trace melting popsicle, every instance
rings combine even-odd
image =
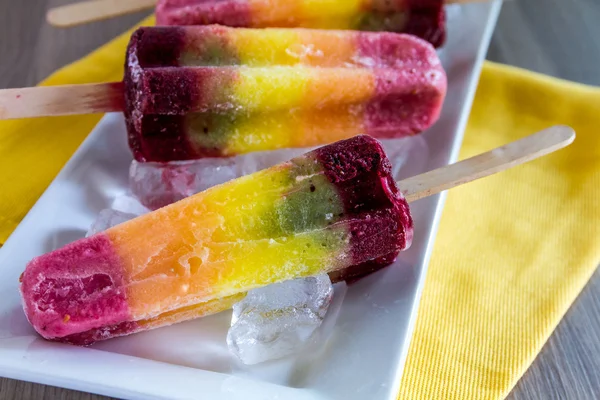
[[[323,147],[282,164],[226,183],[36,258],[29,263],[21,279],[21,290],[28,319],[43,338],[81,344],[149,329],[227,309],[250,289],[286,280],[332,272],[336,279],[352,278],[379,268],[392,262],[400,251],[411,245],[413,225],[408,206],[391,175],[391,166],[378,141],[364,134],[354,138]]]
[[[290,279],[329,273],[333,280],[351,279],[382,267],[411,245],[413,234],[413,223],[407,203],[498,172],[548,154],[571,144],[576,136],[571,128],[558,126],[550,128],[478,156],[401,181],[403,196],[391,176],[390,163],[377,140],[364,135],[325,146],[288,162],[218,186],[33,259],[27,266],[20,280],[25,314],[38,333],[46,339],[82,344],[172,324],[227,309],[249,290]]]

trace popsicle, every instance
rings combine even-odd
[[[446,37],[446,19],[443,4],[466,3],[479,0],[281,0],[158,0],[94,0],[81,2],[51,9],[46,18],[51,25],[62,27],[68,27],[112,17],[156,6],[156,20],[159,25],[197,25],[218,24],[239,27],[298,27],[328,29],[346,29],[376,31],[388,31],[413,34],[431,42],[436,47],[443,45]]]
[[[231,181],[71,244],[30,261],[22,277],[21,289],[27,318],[44,338],[81,344],[151,328],[228,308],[243,293],[251,289],[286,280],[343,270],[354,266],[349,276],[356,275],[356,266],[362,264],[369,268],[391,262],[400,251],[410,246],[414,226],[407,204],[392,178],[390,164],[379,143],[369,136],[363,135],[320,148],[283,164]]]
[[[352,278],[367,273],[393,261],[397,254],[412,245],[413,223],[408,203],[531,160],[564,147],[574,140],[574,132],[568,127],[554,127],[478,156],[399,182],[403,195],[392,178],[390,163],[377,139],[362,135],[326,146],[279,165],[226,183],[116,226],[32,260],[21,277],[21,290],[26,316],[38,333],[46,339],[82,344],[163,326],[226,309],[248,290],[286,280],[328,273],[335,280]]]
[[[130,145],[137,161],[167,161],[231,155],[287,147],[307,147],[330,143],[362,133],[378,137],[401,137],[421,132],[437,122],[446,92],[446,75],[432,45],[413,36],[397,34],[295,29],[239,29],[217,26],[140,28],[133,36],[129,47],[127,73],[124,80],[126,89],[126,112]]]
[[[381,138],[397,138],[422,132],[438,120],[446,92],[447,78],[435,50],[429,43],[410,35],[383,33],[297,29],[250,29],[215,26],[190,27],[148,27],[137,30],[130,40],[123,83],[7,89],[0,92],[0,119],[121,111],[125,113],[130,146],[136,160],[157,162],[214,157],[225,157],[261,150],[272,150],[287,147],[309,147],[322,145],[359,134],[367,134]]]
[[[158,0],[156,8],[156,20],[158,25],[197,25],[218,24],[230,26],[259,28],[270,27],[297,27],[327,29],[341,29],[400,32],[416,35],[430,42],[437,47],[443,44],[446,38],[444,0],[330,0],[243,0]]]

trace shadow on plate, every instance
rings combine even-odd
[[[65,230],[58,231],[52,234],[47,238],[45,246],[45,252],[50,252],[62,247],[77,240],[81,239],[85,237],[86,231],[75,229],[71,229]]]

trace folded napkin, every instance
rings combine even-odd
[[[566,124],[575,128],[578,136],[572,145],[549,156],[502,173],[452,190],[448,196],[427,277],[415,330],[402,382],[399,399],[500,399],[506,396],[533,361],[552,332],[593,273],[600,260],[600,210],[597,197],[600,193],[600,89],[558,80],[511,67],[485,63],[460,156],[466,158],[515,140],[554,124]]]
[[[451,191],[448,197],[429,270],[400,392],[399,399],[497,399],[506,396],[531,363],[553,330],[592,274],[600,258],[600,208],[596,207],[600,181],[600,136],[595,133],[600,123],[600,90],[554,79],[487,62],[484,67],[461,154],[465,158],[501,145],[555,124],[566,124],[574,127],[578,135],[575,143],[566,149],[537,161]],[[0,244],[6,239],[101,117],[97,115],[0,121],[0,206]],[[112,81],[121,80],[124,51],[129,38],[127,33],[83,59],[55,73],[42,85]],[[141,25],[153,24],[153,19],[147,19]]]

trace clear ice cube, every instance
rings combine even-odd
[[[205,158],[196,160],[161,163],[150,162],[144,163],[133,161],[130,167],[130,189],[143,205],[151,209],[156,209],[180,200],[184,198],[205,190],[211,187],[280,163],[305,153],[307,149],[283,149],[283,150],[259,152],[247,154],[226,158]]]
[[[97,218],[92,225],[86,234],[86,237],[88,237],[103,231],[107,229],[137,217],[137,214],[127,213],[112,209],[105,209],[100,212]]]
[[[232,324],[227,336],[227,342],[230,350],[243,364],[250,365],[281,358],[299,352],[309,344],[325,318],[333,297],[333,287],[327,274],[319,276],[293,280],[271,285],[250,291],[245,299],[233,306]]]
[[[136,197],[128,194],[124,194],[115,198],[110,208],[114,210],[119,211],[123,213],[132,215],[137,216],[151,212],[148,208],[143,206]]]

